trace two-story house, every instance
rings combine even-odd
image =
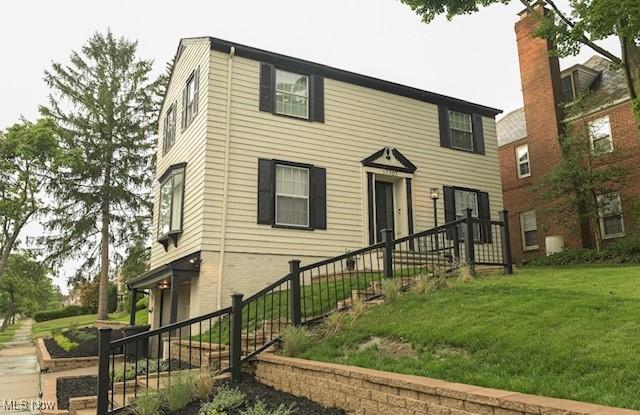
[[[521,261],[559,249],[563,246],[593,248],[595,244],[594,225],[577,214],[557,220],[549,201],[536,194],[541,188],[536,186],[545,175],[549,174],[563,157],[560,142],[563,131],[570,134],[585,130],[594,156],[594,166],[614,166],[629,173],[612,194],[598,195],[606,200],[598,225],[602,239],[607,243],[621,237],[640,234],[640,227],[634,207],[640,199],[640,144],[639,127],[634,115],[622,68],[613,66],[607,59],[595,56],[583,63],[561,70],[558,58],[550,54],[551,46],[549,42],[533,35],[539,23],[537,18],[524,11],[515,26],[519,56],[524,106],[506,115],[497,122],[502,185],[505,207],[510,213],[511,244],[515,261]]]
[[[288,272],[288,260],[298,258],[303,264],[344,253],[379,241],[381,229],[392,228],[396,237],[432,227],[436,219],[431,194],[437,195],[437,214],[440,225],[463,215],[468,207],[478,219],[496,218],[502,206],[495,117],[501,111],[466,101],[214,38],[181,39],[161,111],[153,219],[153,243],[150,271],[130,282],[131,289],[150,289],[151,324],[157,326],[203,314],[228,304],[230,293],[239,292],[249,295]]]

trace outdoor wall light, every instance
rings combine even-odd
[[[430,189],[430,198],[433,200],[438,200],[440,196],[439,190],[440,189],[435,187]]]
[[[164,290],[169,288],[169,283],[167,281],[163,281],[158,284],[158,288],[161,290]]]

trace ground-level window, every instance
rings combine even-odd
[[[478,193],[474,191],[455,189],[454,193],[455,197],[455,203],[456,219],[461,219],[466,217],[466,210],[471,208],[472,216],[473,218],[478,219],[479,215],[478,214],[479,210],[478,205]],[[474,240],[478,240],[480,234],[479,225],[477,222],[473,224],[474,234]],[[461,237],[465,237],[466,226],[461,226]]]
[[[309,117],[309,76],[302,75],[278,69],[276,71],[275,96],[275,112],[281,114],[308,119]]]
[[[309,168],[304,168],[278,164],[276,167],[276,224],[281,225],[309,227]]]
[[[184,186],[185,170],[183,166],[177,168],[173,168],[163,175],[160,190],[158,234],[160,239],[169,234],[182,231],[182,215],[184,191]]]
[[[474,151],[473,135],[472,118],[471,114],[464,113],[456,111],[450,110],[449,112],[450,143],[452,148],[460,149],[470,151]]]
[[[524,144],[515,148],[516,153],[517,169],[518,177],[521,178],[529,177],[531,175],[530,168],[529,154],[528,149],[528,145]]]
[[[588,123],[589,133],[590,139],[591,141],[593,154],[598,155],[609,153],[613,151],[613,144],[611,130],[610,120],[608,116],[606,116],[592,121]]]
[[[603,195],[599,196],[598,200],[601,207],[601,214],[600,221],[601,233],[603,238],[615,238],[625,236],[620,194],[616,192]]]
[[[535,211],[528,211],[520,214],[520,220],[522,236],[523,247],[525,250],[532,249],[536,249],[539,247],[538,243],[537,226],[537,222],[536,215]]]

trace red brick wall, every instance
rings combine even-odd
[[[558,59],[549,56],[550,45],[548,41],[531,36],[538,24],[537,18],[525,14],[515,25],[517,39],[527,133],[527,137],[499,148],[504,205],[510,213],[511,237],[514,259],[518,262],[545,253],[545,235],[563,235],[566,246],[582,247],[582,236],[577,216],[573,218],[559,218],[544,212],[545,205],[540,195],[536,195],[534,187],[560,160],[561,152],[559,142],[560,122],[562,115],[560,100],[560,72]],[[615,155],[603,156],[603,162],[612,163],[629,168],[634,173],[619,187],[622,197],[625,231],[627,235],[640,234],[640,225],[635,221],[631,210],[635,199],[640,198],[640,146],[639,129],[628,102],[593,114],[578,122],[583,122],[609,114],[612,127]],[[532,251],[523,251],[520,221],[520,213],[536,209],[539,249]],[[520,179],[517,174],[515,148],[528,143],[531,177]]]

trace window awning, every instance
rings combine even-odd
[[[199,275],[200,261],[200,251],[190,254],[172,262],[163,265],[148,271],[138,276],[127,282],[128,290],[137,289],[146,289],[155,288],[160,282],[169,281],[173,278],[177,277],[190,278],[195,278]]]

